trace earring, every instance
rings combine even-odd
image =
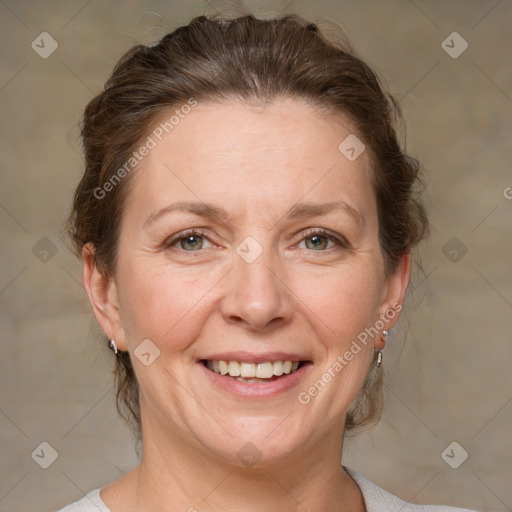
[[[115,342],[115,340],[113,337],[112,340],[110,342],[109,347],[114,353],[116,356],[118,353],[118,348]]]
[[[382,350],[379,350],[377,354],[377,358],[376,367],[379,368],[382,364],[383,359],[383,355]],[[389,331],[385,330],[383,330],[382,333],[382,339],[385,344],[385,338],[389,336]]]

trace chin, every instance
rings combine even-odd
[[[195,436],[207,449],[218,457],[219,461],[242,468],[262,469],[277,465],[290,458],[298,455],[311,436],[310,427],[296,418],[292,419],[293,413],[286,419],[287,413],[280,416],[236,416],[223,422],[222,427],[218,426],[207,431],[201,431],[204,426],[195,429]]]

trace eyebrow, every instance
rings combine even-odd
[[[339,210],[343,211],[353,218],[361,228],[364,224],[364,218],[353,206],[341,200],[332,202],[319,204],[315,203],[297,203],[287,212],[286,217],[293,219],[303,217],[310,217],[323,215]]]
[[[342,200],[326,203],[298,203],[292,206],[285,214],[282,218],[296,219],[304,217],[311,217],[323,215],[336,211],[343,211],[353,218],[361,228],[365,224],[363,216],[352,206]],[[167,214],[177,211],[192,213],[198,216],[220,221],[225,223],[230,220],[230,216],[224,209],[209,203],[201,202],[178,202],[167,206],[151,214],[145,221],[143,227],[145,228]]]

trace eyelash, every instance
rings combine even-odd
[[[322,228],[312,228],[303,233],[303,236],[300,241],[302,241],[308,238],[319,235],[326,237],[328,240],[332,241],[339,246],[343,248],[349,248],[349,244],[345,238],[340,236],[340,237],[334,235],[328,231]],[[325,252],[323,251],[314,251],[317,252]]]
[[[342,248],[348,249],[350,246],[347,240],[343,237],[339,237],[335,236],[328,231],[322,228],[312,228],[304,232],[299,242],[301,242],[306,239],[315,236],[323,236],[337,245]],[[181,240],[191,236],[198,236],[205,238],[211,242],[208,236],[200,229],[195,228],[183,232],[165,242],[165,248],[170,248]],[[312,249],[308,249],[314,252],[325,252],[331,248],[316,251]],[[184,252],[192,253],[202,251],[191,251],[181,250]]]

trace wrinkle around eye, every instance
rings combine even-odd
[[[291,250],[306,254],[313,253],[320,257],[323,253],[328,254],[339,254],[345,252],[357,252],[357,244],[355,245],[343,234],[339,230],[333,231],[334,230],[319,226],[303,229],[293,235],[288,236],[284,236],[283,241],[286,244],[285,251]],[[202,253],[225,249],[227,243],[229,247],[231,235],[226,239],[221,235],[220,241],[216,241],[219,237],[215,231],[212,232],[210,227],[201,226],[182,230],[165,237],[161,242],[155,242],[155,246],[151,248],[151,252],[169,251],[175,254],[188,254],[193,253],[197,257]],[[327,240],[326,247],[304,247],[308,240],[317,237]],[[190,247],[183,247],[191,237],[202,240],[202,244],[197,244],[198,248]]]

